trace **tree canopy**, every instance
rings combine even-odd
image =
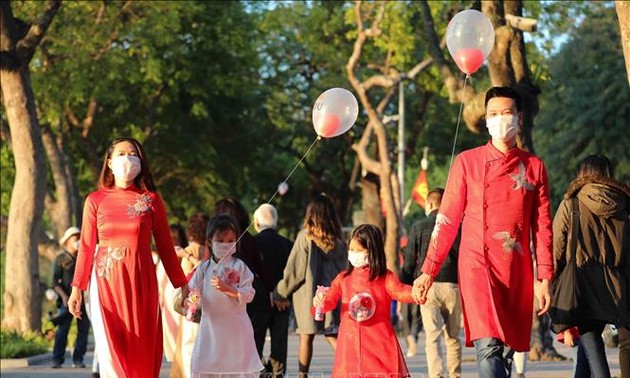
[[[344,136],[316,141],[310,112],[317,96],[333,86],[354,90],[346,69],[361,32],[378,19],[378,32],[366,39],[353,71],[381,119],[398,114],[397,85],[403,80],[405,93],[405,192],[408,197],[419,170],[423,147],[429,147],[429,187],[445,186],[460,102],[474,102],[462,89],[463,78],[441,42],[450,18],[463,9],[488,7],[489,2],[461,1],[404,1],[388,2],[312,1],[306,2],[180,1],[63,2],[28,65],[48,165],[44,228],[57,237],[62,228],[80,223],[82,200],[95,186],[107,145],[116,137],[131,136],[143,142],[159,188],[169,210],[169,221],[183,223],[193,212],[211,212],[216,201],[223,197],[237,197],[252,214],[258,204],[268,201],[297,163],[286,194],[275,197],[272,203],[279,209],[281,231],[291,238],[301,226],[306,205],[312,194],[327,192],[334,199],[346,226],[352,226],[353,213],[362,208],[361,179],[366,173],[353,149],[374,121],[362,105],[356,125]],[[630,181],[627,122],[630,117],[630,90],[623,77],[625,71],[619,31],[612,2],[497,2],[495,28],[505,30],[504,9],[539,20],[538,33],[525,33],[521,77],[516,83],[536,94],[538,115],[532,122],[533,137],[527,140],[548,165],[555,205],[573,177],[578,160],[591,153],[604,153],[616,163],[618,179]],[[5,225],[16,171],[7,114],[4,106],[0,115],[1,213]],[[477,104],[472,118],[464,112],[455,153],[484,143],[488,139]],[[386,144],[379,145],[371,138],[366,152],[373,158],[386,148],[388,160],[395,166],[397,129],[392,121],[383,123]],[[468,79],[470,94],[479,98],[492,82],[492,61]],[[15,19],[33,20],[44,10],[48,2],[11,2]],[[407,225],[424,215],[415,203],[402,223]],[[523,32],[515,30],[509,40],[519,42]]]

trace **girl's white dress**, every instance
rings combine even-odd
[[[189,283],[190,290],[196,288],[200,290],[202,299],[202,314],[199,331],[193,352],[191,369],[192,377],[210,377],[215,376],[228,377],[258,377],[263,367],[255,345],[252,325],[246,311],[246,304],[252,301],[255,291],[252,286],[254,276],[243,261],[232,256],[225,259],[219,267],[211,258],[199,266]],[[211,286],[211,278],[215,275],[221,277],[225,268],[233,269],[238,272],[239,281],[236,287],[239,293],[238,298],[233,298]]]

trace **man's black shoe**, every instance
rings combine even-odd
[[[51,367],[51,368],[56,369],[58,369],[62,367],[62,364],[60,363],[54,363]]]

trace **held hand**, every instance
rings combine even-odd
[[[542,316],[548,311],[551,306],[551,300],[550,279],[543,279],[537,294],[537,298],[539,303],[540,310],[537,314],[538,316]]]
[[[433,281],[433,277],[423,272],[416,280],[415,279],[413,284],[412,295],[417,304],[423,304],[426,302],[427,296],[428,291],[432,285]]]
[[[64,293],[65,294],[61,295],[62,303],[63,307],[68,307],[68,303],[69,297]]]
[[[184,299],[188,297],[190,292],[190,290],[187,284],[181,286],[182,296]]]
[[[232,286],[226,283],[226,282],[215,276],[211,278],[211,285],[216,289],[220,291],[229,295],[233,296],[237,294],[237,290]]]
[[[188,256],[188,252],[184,249],[179,246],[176,246],[174,247],[177,257],[181,259],[186,257]]]
[[[287,300],[275,300],[273,301],[274,305],[279,309],[277,310],[283,311],[287,309],[288,309],[290,302]]]
[[[573,335],[570,331],[571,330],[568,330],[564,331],[564,344],[570,347],[574,347],[575,345],[575,341]]]
[[[313,307],[318,307],[323,303],[324,295],[321,293],[316,293],[314,297],[313,298]]]
[[[69,299],[67,301],[67,306],[71,314],[76,318],[81,319],[81,307],[82,299],[81,292],[78,288],[73,286]]]

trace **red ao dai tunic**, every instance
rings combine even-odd
[[[553,271],[551,243],[552,237],[548,182],[545,166],[537,157],[518,148],[512,148],[504,154],[489,143],[483,146],[463,152],[455,160],[452,166],[425,262],[422,268],[422,272],[435,276],[439,270],[461,224],[462,230],[459,254],[459,282],[464,318],[466,345],[471,347],[473,340],[488,337],[498,338],[517,351],[529,351],[533,307],[534,277],[530,244],[534,247],[538,279],[551,279]]]

